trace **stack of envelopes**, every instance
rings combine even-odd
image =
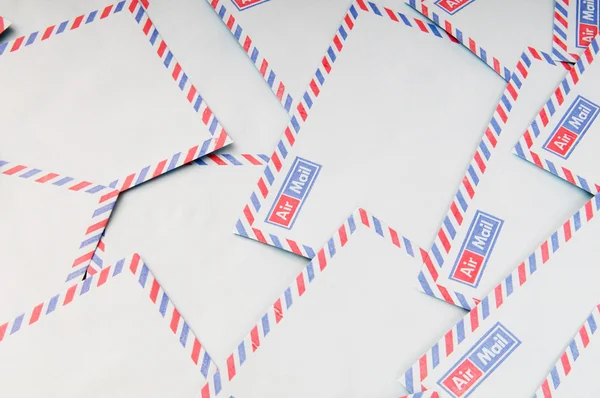
[[[600,2],[594,0],[300,0],[71,0],[1,0],[0,9],[0,395],[13,398],[225,397],[248,398],[395,398],[409,395],[416,398],[598,397],[595,381],[600,365],[600,281],[600,216],[600,59]]]

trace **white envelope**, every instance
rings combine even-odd
[[[105,268],[104,272],[49,296],[7,322],[0,323],[0,369],[4,396],[18,398],[45,397],[78,398],[113,397],[117,398],[156,397],[198,397],[202,380],[196,358],[203,353],[198,350],[198,344],[177,311],[139,256],[135,255],[110,267]]]
[[[246,153],[271,153],[283,129],[289,120],[289,115],[276,98],[237,43],[213,12],[210,4],[201,0],[152,0],[147,11],[153,22],[169,45],[170,49],[177,55],[177,59],[203,96],[208,99],[212,110],[219,116],[219,120],[235,143],[227,148],[227,152]]]
[[[205,0],[230,31],[275,95],[287,111],[293,113],[314,73],[315,67],[351,4],[365,6],[372,4],[382,13],[395,12],[383,8],[398,10],[414,18],[418,14],[405,5],[402,0],[384,0],[377,2],[377,6],[364,0],[329,0],[325,2],[317,0]]]
[[[466,314],[463,310],[422,294],[416,287],[421,251],[398,232],[364,210],[360,209],[353,213],[328,241],[313,260],[286,288],[282,288],[279,296],[274,295],[254,326],[220,367],[220,378],[215,378],[232,396],[245,398],[258,397],[340,397],[344,396],[394,398],[407,393],[395,380],[417,358],[420,349],[432,343],[447,325],[456,321]],[[203,389],[206,397],[219,395],[212,379]]]
[[[600,110],[600,101],[598,77],[600,73],[600,62],[594,62],[594,58],[600,49],[599,39],[595,39],[571,71],[559,85],[515,147],[515,154],[585,190],[594,194],[600,190],[600,174],[596,149],[600,143],[600,124],[596,119]]]
[[[505,82],[463,47],[453,42],[439,29],[424,33],[416,22],[410,28],[395,14],[396,21],[386,14],[379,15],[372,10],[353,6],[328,51],[313,80],[310,88],[292,119],[247,204],[235,229],[237,233],[311,258],[350,211],[358,207],[368,208],[394,225],[401,225],[414,242],[423,247],[430,247],[436,230],[501,95]],[[280,195],[285,185],[300,184],[302,197],[295,194],[287,208],[284,196]],[[293,177],[299,181],[288,180],[288,175],[297,170],[306,171]]]
[[[582,397],[580,398],[597,396],[597,386],[598,364],[600,360],[600,345],[593,341],[598,340],[598,326],[600,322],[600,315],[598,305],[593,310],[579,329],[569,344],[536,393],[535,398],[542,398],[553,397],[557,398]]]
[[[519,60],[520,55],[528,46],[532,46],[538,50],[550,52],[552,40],[554,1],[549,0],[423,0],[406,0],[409,4],[455,37],[468,48],[508,81],[511,76],[511,72]]]
[[[585,49],[597,34],[600,24],[598,3],[594,0],[555,0],[553,38],[553,54],[560,59],[570,62],[576,62]]]
[[[444,335],[437,344],[424,354],[400,380],[410,391],[417,391],[423,387],[438,390],[441,397],[486,397],[529,396],[533,395],[589,312],[600,300],[598,285],[600,281],[600,272],[595,261],[597,242],[600,235],[600,223],[596,216],[600,207],[600,196],[595,196],[583,207],[483,299],[481,303]]]
[[[438,232],[430,254],[431,262],[423,269],[424,273],[420,278],[423,288],[430,294],[444,298],[436,283],[461,293],[466,296],[481,299],[509,273],[516,264],[542,242],[590,198],[589,194],[535,167],[512,154],[512,149],[547,98],[567,72],[563,64],[552,61],[548,55],[531,49],[523,54],[488,126],[470,165],[459,186],[458,191]]]
[[[174,301],[213,359],[224,359],[271,301],[307,263],[307,259],[264,246],[232,234],[230,226],[235,220],[237,211],[245,200],[245,194],[251,187],[262,170],[267,156],[249,155],[237,157],[210,155],[199,160],[202,165],[192,164],[123,194],[116,207],[106,231],[103,263],[111,263],[133,249],[140,252],[168,294]],[[210,373],[208,368],[203,374],[207,378]],[[96,272],[102,269],[95,263]]]
[[[230,139],[160,36],[137,0],[130,0],[115,4],[0,45],[0,85],[3,89],[2,117],[4,128],[0,134],[2,158],[34,165],[42,169],[82,178],[125,190],[230,143]]]
[[[0,254],[0,318],[5,319],[24,308],[32,307],[64,287],[65,281],[76,281],[82,279],[91,260],[118,195],[118,191],[101,185],[19,164],[0,160],[0,217],[2,221],[0,229],[0,239],[2,243]]]

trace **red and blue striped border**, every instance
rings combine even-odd
[[[593,194],[600,192],[600,181],[589,181],[588,178],[577,174],[568,168],[556,165],[551,161],[545,158],[544,155],[533,151],[531,149],[535,140],[541,133],[541,128],[546,127],[549,123],[551,118],[556,112],[557,108],[563,105],[565,97],[569,94],[578,83],[585,70],[593,63],[596,56],[600,50],[600,44],[597,36],[591,43],[565,78],[559,85],[516,145],[513,152],[518,156],[544,169],[574,185],[579,187]]]
[[[466,337],[478,330],[481,323],[495,313],[507,300],[516,291],[523,287],[536,271],[547,262],[554,253],[572,239],[573,235],[594,218],[600,209],[600,194],[589,201],[569,219],[516,268],[500,283],[455,326],[446,333],[442,339],[423,355],[419,359],[403,376],[402,382],[411,393],[425,390],[421,382],[441,363],[441,359],[448,357],[454,352],[457,347],[465,341]]]
[[[553,56],[562,61],[573,63],[577,62],[579,58],[579,54],[571,53],[568,50],[568,44],[569,36],[568,38],[569,24],[569,9],[570,3],[575,0],[555,0],[553,29],[552,50]]]

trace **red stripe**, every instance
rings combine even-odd
[[[513,99],[514,100],[516,100],[518,98],[518,94],[514,87],[513,86],[512,82],[509,82],[506,88],[507,88],[507,90],[510,94]]]
[[[53,25],[46,28],[43,35],[41,39],[42,41],[48,39],[52,34],[55,27],[55,25]]]
[[[567,28],[568,27],[568,23],[567,22],[561,14],[557,12],[554,13],[555,20],[558,20],[563,26],[563,27]]]
[[[463,218],[456,204],[456,202],[452,202],[450,209],[458,224],[462,226]]]
[[[494,70],[498,73],[500,73],[500,64],[498,59],[494,57],[493,60],[493,66]],[[525,78],[527,76],[527,72],[525,70],[524,75]]]
[[[268,190],[266,186],[263,178],[261,177],[258,182],[258,187],[264,199],[265,198],[266,198],[268,194]]]
[[[278,324],[283,317],[283,312],[282,308],[281,299],[277,299],[277,300],[274,304],[274,311],[276,323]]]
[[[147,9],[149,6],[150,5],[148,0],[140,0],[140,4],[141,3],[143,7]]]
[[[193,347],[191,355],[191,358],[195,364],[198,364],[199,356],[201,349],[201,345],[198,339],[196,338],[194,338]]]
[[[451,245],[447,238],[445,232],[442,230],[444,229],[440,229],[437,236],[438,236],[438,238],[441,242],[443,247],[447,254],[450,251],[451,247]]]
[[[195,146],[191,148],[188,151],[183,163],[185,164],[189,163],[195,159],[197,157],[199,146]]]
[[[158,296],[159,290],[160,292],[160,286],[157,280],[155,279],[154,278],[149,296],[152,302],[155,303],[156,303]]]
[[[144,25],[143,30],[144,34],[147,35],[148,35],[150,30],[152,27],[152,21],[149,19],[147,19]]]
[[[586,347],[589,343],[589,338],[587,330],[584,325],[580,330],[579,333],[580,336],[582,341],[583,346]]]
[[[540,112],[539,116],[540,116],[543,126],[547,126],[548,122],[549,122],[547,113],[546,112],[546,108],[544,107]]]
[[[478,329],[479,325],[479,320],[478,309],[476,308],[471,311],[470,312],[471,330],[473,332]]]
[[[340,243],[342,247],[347,243],[348,239],[347,240],[347,235],[345,225],[342,225],[338,230],[338,234],[340,238]]]
[[[72,302],[75,292],[77,288],[77,285],[72,285],[66,292],[64,301],[63,302],[63,306],[65,306]]]
[[[162,174],[166,165],[167,161],[166,159],[161,161],[160,161],[155,169],[155,170],[152,177],[154,178]]]
[[[245,158],[247,160],[253,165],[262,165],[262,161],[255,157],[250,154],[242,154],[241,156]]]
[[[469,40],[469,48],[472,52],[476,54],[477,52],[476,44],[470,37]]]
[[[3,174],[8,175],[12,175],[27,168],[26,166],[22,165],[17,165],[3,172]]]
[[[163,39],[161,42],[157,50],[157,54],[162,58],[166,49],[166,44]]]
[[[546,398],[551,398],[552,396],[551,392],[549,388],[548,380],[547,379],[543,382],[542,387],[543,397]]]
[[[400,248],[401,246],[400,242],[399,241],[399,237],[397,231],[391,228],[389,228],[389,230],[390,236],[394,245]]]
[[[212,111],[207,107],[206,107],[202,115],[202,120],[206,126],[209,122],[212,115]]]
[[[302,257],[302,253],[299,247],[295,241],[294,240],[286,239],[286,241],[292,252],[298,255],[301,255]]]
[[[333,40],[333,42],[338,51],[341,51],[343,47],[343,46],[338,36],[339,35],[336,35]]]
[[[443,299],[447,302],[451,304],[455,304],[454,300],[453,300],[448,291],[444,286],[438,285],[437,286],[441,294]]]
[[[219,157],[219,156],[215,154],[211,154],[207,156],[210,159],[218,165],[222,166],[227,165],[227,162],[226,162]]]
[[[345,21],[349,29],[352,30],[354,26],[354,23],[352,19],[349,14],[346,14],[345,18],[344,16],[344,21]]]
[[[89,252],[81,256],[74,260],[73,265],[72,263],[72,268],[74,268],[85,262],[89,262],[93,256],[93,251],[91,252]]]
[[[90,267],[87,268],[86,273],[87,271],[87,276],[93,276],[97,274],[97,272],[94,268],[90,266]]]
[[[542,263],[545,264],[548,260],[549,258],[548,243],[546,240],[541,246]]]
[[[314,79],[312,79],[310,85],[310,87],[314,95],[317,96],[319,95],[320,91],[316,82]]]
[[[134,254],[129,268],[132,273],[135,274],[136,274],[138,265],[139,265],[140,259],[140,257],[138,253]]]
[[[499,104],[496,109],[496,111],[499,115],[501,119],[505,124],[507,120],[508,119],[506,114],[504,110],[500,104]]]
[[[219,0],[214,0],[211,3],[211,5],[215,10],[218,4],[219,4]]]
[[[0,326],[0,342],[2,341],[5,335],[8,325],[8,323],[6,323]]]
[[[438,279],[439,276],[437,271],[431,259],[427,253],[426,254],[425,252],[426,256],[422,256],[427,269],[434,281]]]
[[[390,19],[395,20],[393,21],[399,22],[399,20],[398,18],[392,10],[388,8],[384,7],[384,9],[388,15]]]
[[[562,366],[566,375],[568,375],[569,374],[571,370],[571,365],[568,356],[568,355],[566,352],[562,354],[561,359]]]
[[[98,250],[105,251],[105,245],[103,240],[100,240],[98,243],[97,248]]]
[[[231,31],[236,19],[232,16],[234,15],[230,15],[226,24],[226,25]]]
[[[105,228],[108,222],[108,219],[105,219],[88,227],[87,231],[86,229],[86,234],[89,234],[95,231],[100,230]]]
[[[538,167],[543,168],[543,164],[542,164],[541,160],[537,154],[533,152],[530,153],[530,154],[535,165],[536,164]]]
[[[572,79],[575,85],[576,84],[577,84],[579,80],[579,76],[578,75],[577,70],[578,69],[574,68],[569,72],[569,74]]]
[[[299,295],[302,296],[305,291],[304,276],[301,272],[296,279],[296,282]]]
[[[172,314],[172,316],[170,324],[170,329],[171,329],[173,333],[177,333],[177,330],[180,318],[181,317],[180,314],[176,308],[174,308]]]
[[[528,49],[533,57],[538,60],[542,60],[541,56],[535,48],[529,46]]]
[[[197,92],[197,90],[194,86],[192,84],[188,92],[187,98],[190,103],[192,103],[195,96]]]
[[[260,73],[264,78],[265,76],[268,65],[268,63],[264,58],[261,64],[260,71]]]
[[[250,226],[251,225],[253,224],[255,220],[250,209],[248,205],[247,204],[244,208],[243,213],[247,220]]]
[[[281,102],[282,100],[285,89],[285,87],[281,81],[278,86],[278,90],[277,91],[276,96]]]
[[[497,144],[497,140],[494,134],[491,130],[490,128],[487,128],[485,134],[489,141],[492,146],[493,147],[495,148]]]
[[[370,227],[369,220],[368,216],[365,210],[361,208],[359,208],[359,212],[361,220],[361,221],[365,226]]]
[[[427,365],[427,356],[425,355],[419,358],[420,377],[421,381],[425,379],[426,378],[428,374]]]
[[[326,57],[323,57],[322,62],[322,64],[327,73],[329,74],[331,70],[331,66],[330,66],[329,62]]]
[[[69,190],[75,191],[79,191],[93,184],[91,182],[83,181],[69,188]]]
[[[288,140],[289,144],[292,146],[294,145],[295,141],[294,135],[289,127],[286,127],[285,131],[285,135]]]
[[[521,286],[526,282],[527,278],[525,264],[524,262],[519,265],[518,269],[519,283]]]
[[[104,195],[100,198],[99,203],[104,203],[104,202],[113,198],[119,195],[119,191],[118,190],[114,190]]]
[[[282,164],[276,152],[273,152],[272,156],[271,154],[271,160],[277,171],[280,171],[282,166]]]
[[[174,68],[174,69],[172,73],[172,76],[174,80],[177,80],[182,69],[180,64],[177,61]]]
[[[44,303],[40,303],[42,304],[38,304],[34,309],[30,318],[29,325],[30,325],[38,321],[43,307]]]
[[[100,19],[103,19],[107,17],[110,13],[112,9],[113,5],[109,5],[104,8],[102,13],[100,17]]]
[[[593,55],[592,55],[590,47],[588,47],[584,52],[584,56],[585,56],[588,63],[592,63],[593,59]]]
[[[357,2],[360,8],[364,10],[365,11],[369,11],[369,10],[365,4],[363,0],[357,0]]]
[[[235,362],[233,354],[231,354],[229,358],[227,359],[227,363],[228,375],[230,381],[234,376],[235,376],[236,372]]]
[[[267,242],[262,232],[263,231],[257,230],[259,229],[252,228],[252,230],[257,240],[263,243],[267,244]]]
[[[561,88],[559,87],[555,90],[554,94],[556,98],[559,105],[562,105],[564,101],[564,97],[563,97]]]
[[[327,260],[324,249],[323,248],[318,252],[317,257],[319,263],[320,269],[322,271],[323,271],[327,265]]]
[[[417,25],[422,32],[428,33],[428,30],[426,26],[421,20],[416,19],[414,20]]]
[[[252,351],[254,352],[258,349],[260,345],[260,341],[258,333],[258,328],[259,327],[255,326],[254,327],[251,331]]]
[[[498,308],[502,305],[503,301],[502,292],[502,285],[500,284],[496,286],[494,290],[496,303],[496,308]]]
[[[445,334],[444,339],[445,337],[445,342],[446,356],[450,356],[454,350],[453,339],[453,330],[451,329]]]
[[[129,174],[125,179],[125,180],[120,189],[121,193],[123,191],[125,191],[130,188],[133,182],[135,175],[136,174]]]
[[[110,271],[111,268],[109,266],[101,271],[98,277],[97,286],[98,287],[102,286],[107,281]]]
[[[448,21],[446,21],[445,24],[445,31],[451,34],[452,34],[452,26],[450,22]]]
[[[486,166],[478,150],[475,154],[474,159],[479,169],[482,173],[484,173],[486,169]]]
[[[133,13],[138,3],[138,0],[134,0],[130,3],[129,10],[132,14]]]
[[[592,205],[592,204],[589,200],[587,203],[586,201],[585,207],[586,217],[587,221],[590,221],[594,216]]]
[[[570,170],[563,167],[562,166],[562,170],[565,176],[566,180],[570,183],[574,185],[576,185],[576,183],[573,175]]]
[[[474,191],[467,177],[465,176],[463,179],[463,184],[470,198],[473,198],[474,194]]]
[[[565,241],[568,242],[571,238],[572,236],[571,231],[570,220],[567,220],[563,225],[563,230],[565,237]]]
[[[222,148],[225,144],[225,142],[227,138],[228,137],[226,131],[222,129],[217,140],[215,144],[215,150]]]
[[[304,122],[305,121],[306,121],[307,116],[307,112],[302,103],[299,103],[297,107],[297,111],[299,112],[300,116]]]
[[[244,43],[243,48],[246,53],[249,53],[249,50],[251,46],[252,42],[251,38],[248,36],[246,36]]]
[[[531,148],[533,144],[532,134],[531,133],[529,129],[525,132],[525,133],[523,137],[525,141],[528,148]]]
[[[71,28],[71,30],[77,29],[81,24],[82,20],[83,22],[84,15],[80,15],[75,19]]]
[[[204,385],[201,390],[201,398],[210,398],[210,383],[208,383]]]

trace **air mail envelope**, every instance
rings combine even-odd
[[[319,61],[348,9],[351,5],[360,3],[364,6],[367,2],[360,0],[354,4],[352,0],[330,0],[326,2],[315,0],[205,0],[213,9],[218,19],[223,22],[244,51],[286,110],[292,112],[302,96],[315,71],[315,66]],[[385,0],[377,2],[382,13],[386,13],[386,7],[414,16],[418,15],[400,0]],[[380,40],[387,40],[384,36]]]
[[[119,192],[105,186],[19,164],[15,164],[0,160],[0,220],[0,238],[2,242],[0,256],[0,318],[7,318],[17,311],[37,304],[54,293],[63,289],[67,280],[73,283],[82,279],[99,241],[101,234]]]
[[[597,119],[600,109],[600,101],[598,77],[600,73],[600,63],[593,60],[600,47],[597,38],[570,73],[560,84],[547,101],[545,106],[540,112],[515,147],[515,153],[558,176],[592,193],[598,192],[598,184],[600,184],[600,174],[596,149],[600,142],[600,123]]]
[[[304,258],[252,242],[231,233],[230,225],[235,221],[237,210],[245,200],[245,196],[264,167],[264,160],[258,155],[247,155],[257,165],[253,165],[245,157],[226,157],[208,156],[198,161],[203,165],[192,164],[122,195],[109,222],[104,240],[105,246],[104,263],[111,263],[133,249],[142,253],[146,262],[197,334],[202,344],[213,358],[225,358],[242,333],[247,330],[270,302],[308,262]]]
[[[563,64],[549,60],[549,56],[534,50],[524,52],[486,130],[444,219],[431,250],[431,259],[436,267],[435,272],[424,266],[424,272],[429,272],[438,283],[470,297],[483,298],[514,266],[520,260],[528,254],[590,198],[589,194],[549,174],[513,155],[512,148],[567,71]]]
[[[392,224],[401,225],[416,243],[428,248],[449,203],[501,95],[505,82],[464,48],[452,41],[438,29],[422,31],[419,24],[403,15],[394,16],[398,21],[385,14],[353,6],[325,56],[327,68],[320,65],[302,104],[286,129],[268,165],[242,210],[235,232],[310,257],[314,250],[321,247],[336,226],[356,207],[368,208]]]
[[[429,351],[425,353],[400,380],[413,392],[421,387],[438,390],[441,397],[483,397],[532,396],[552,368],[574,334],[600,299],[598,288],[600,272],[594,259],[600,230],[597,214],[600,207],[600,196],[595,196],[498,285],[463,319],[447,332]]]
[[[395,380],[418,356],[420,350],[435,341],[444,328],[461,318],[465,314],[463,310],[423,294],[416,288],[415,281],[419,270],[418,249],[398,232],[361,208],[350,216],[311,263],[274,296],[256,319],[256,325],[240,336],[241,343],[232,346],[227,361],[219,366],[221,378],[229,382],[223,386],[235,397],[339,397],[343,396],[395,398],[408,393]]]
[[[556,0],[554,12],[553,51],[557,56],[570,62],[575,62],[585,49],[599,32],[600,20],[600,5],[598,0]]]
[[[17,398],[46,397],[78,398],[83,397],[147,398],[172,397],[190,398],[199,396],[202,377],[190,354],[194,343],[189,334],[184,339],[174,332],[186,322],[180,318],[172,318],[175,309],[156,282],[148,268],[137,255],[106,268],[105,272],[89,278],[64,290],[59,290],[44,298],[33,306],[22,308],[11,317],[0,320],[0,369],[4,396]]]
[[[409,4],[454,36],[462,43],[507,80],[510,78],[511,72],[517,63],[522,52],[528,45],[542,51],[550,52],[552,43],[554,0],[533,0],[529,1],[513,0],[422,0],[406,0]]]
[[[0,135],[3,145],[0,154],[5,159],[35,165],[40,168],[112,186],[123,190],[152,178],[230,143],[229,137],[173,55],[137,0],[129,0],[113,4],[0,45],[0,85],[3,89],[2,118],[4,127]]]
[[[202,0],[152,0],[147,11],[153,22],[191,79],[205,98],[209,100],[211,108],[216,114],[235,144],[227,148],[227,152],[246,153],[270,153],[289,119],[289,114],[281,105],[252,64],[220,20],[215,16],[210,4]]]
[[[535,398],[554,397],[558,398],[579,397],[592,397],[597,396],[597,367],[600,360],[600,346],[598,342],[599,309],[596,305],[593,310],[585,320],[556,363],[536,393]]]

